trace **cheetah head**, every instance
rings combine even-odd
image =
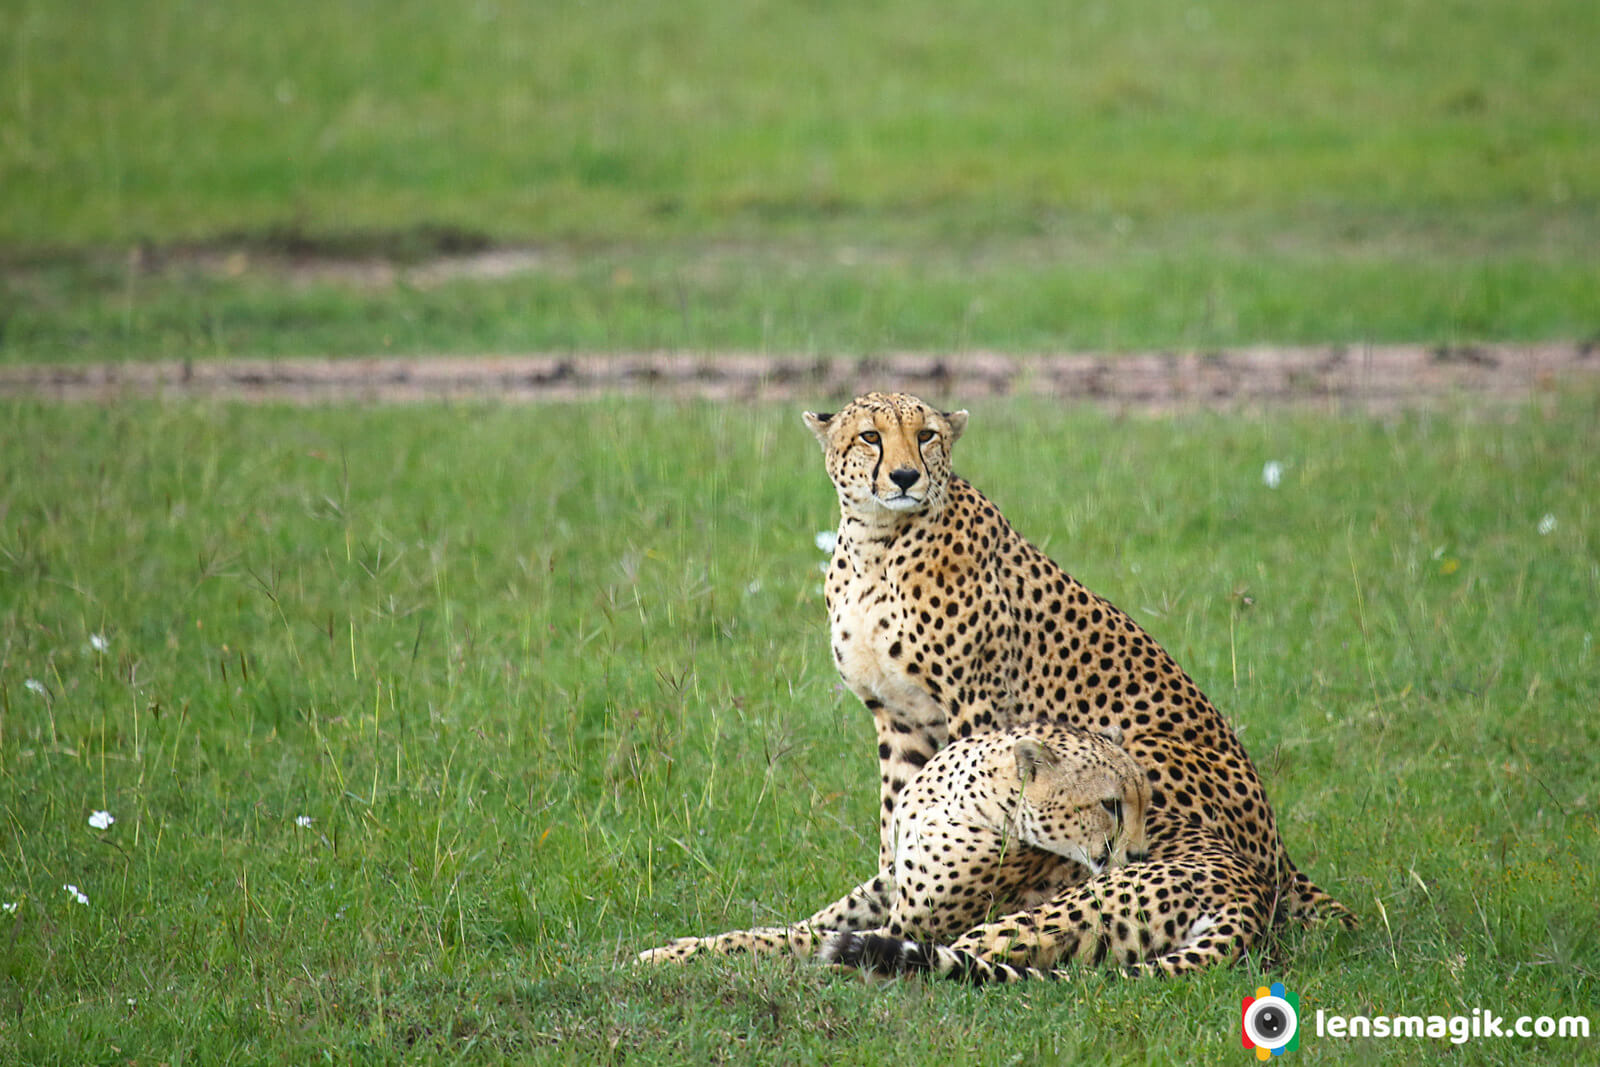
[[[1109,737],[1086,732],[1070,743],[1022,737],[1012,746],[1021,792],[1015,818],[1017,835],[1025,844],[1075,860],[1097,875],[1106,869],[1147,858],[1145,818],[1151,794],[1144,770]]]
[[[856,399],[836,413],[804,412],[804,420],[822,445],[829,476],[837,488],[842,509],[862,515],[920,512],[942,501],[951,475],[950,451],[968,423],[966,410],[942,413],[911,395],[871,393]]]

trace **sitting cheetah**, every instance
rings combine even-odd
[[[1150,795],[1144,772],[1116,743],[1116,731],[1104,734],[1043,722],[987,732],[953,742],[935,755],[904,790],[894,821],[895,850],[890,907],[882,927],[871,932],[889,938],[940,938],[959,934],[1001,909],[1036,905],[1062,886],[1146,856],[1144,820]],[[798,924],[753,933],[748,942],[721,944],[722,951],[811,953],[828,930]],[[704,946],[699,938],[689,938],[640,954],[643,962],[661,962],[693,955]]]
[[[1063,934],[1080,922],[1124,923],[1137,944],[1155,946],[1169,921],[1142,904],[1140,885],[1172,906],[1172,944],[1159,968],[1170,973],[1235,958],[1272,922],[1331,915],[1350,927],[1355,918],[1294,867],[1283,846],[1260,780],[1232,729],[1169,654],[1124,613],[1080,584],[1017,533],[988,499],[950,470],[951,449],[969,422],[967,411],[942,413],[910,395],[873,393],[857,399],[835,414],[806,413],[840,500],[840,527],[825,586],[834,660],[845,682],[874,715],[881,764],[879,873],[798,926],[807,930],[864,931],[881,927],[893,904],[893,813],[907,783],[950,740],[1040,720],[1122,732],[1122,746],[1144,768],[1152,791],[1147,818],[1152,856],[1170,864],[1171,885],[1148,882],[1149,863],[1113,872],[1120,916],[1107,909],[1103,879],[1065,885],[1026,922],[1014,915],[969,931],[956,945],[980,958],[1050,962],[1064,953]],[[770,932],[738,931],[696,941],[696,951],[760,950],[783,939]],[[1244,912],[1232,919],[1212,912],[1216,901],[1186,896],[1197,886],[1217,887]],[[835,945],[838,960],[883,963],[872,943],[852,944]],[[1122,937],[1101,940],[1127,959]]]

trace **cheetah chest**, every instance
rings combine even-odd
[[[886,581],[857,573],[844,574],[836,571],[828,590],[834,663],[845,683],[869,707],[907,725],[922,726],[945,722],[946,714],[907,665],[911,662],[906,614],[900,599]]]

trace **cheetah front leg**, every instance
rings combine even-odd
[[[1042,907],[1015,912],[975,927],[949,945],[895,935],[887,931],[843,932],[829,936],[818,953],[827,962],[879,974],[921,973],[978,984],[1050,977],[1046,969],[1073,952],[1105,924],[1104,880],[1097,880],[1064,889]]]
[[[819,950],[824,934],[836,931],[863,931],[880,929],[889,919],[896,898],[892,869],[884,871],[853,889],[839,900],[819,910],[805,920],[788,925],[738,930],[712,936],[679,938],[665,945],[639,953],[637,963],[678,963],[700,955],[781,955],[812,956]]]
[[[1150,958],[1124,962],[1124,971],[1137,976],[1160,974],[1178,975],[1236,961],[1257,942],[1263,930],[1262,909],[1242,904],[1234,904],[1206,913],[1194,922],[1182,943],[1168,952]]]
[[[896,936],[891,930],[862,933],[836,933],[828,935],[817,953],[827,962],[880,974],[923,973],[976,985],[1035,980],[1060,980],[1071,973],[1032,957],[1015,939],[1001,945],[963,947],[966,937],[949,947]],[[1124,971],[1133,976],[1162,974],[1177,976],[1238,960],[1260,934],[1259,915],[1249,907],[1233,906],[1198,920],[1181,947],[1154,957],[1123,963]],[[1136,955],[1139,950],[1132,946],[1127,951]],[[1105,946],[1104,936],[1095,944]]]
[[[948,736],[943,722],[918,725],[886,714],[881,708],[874,709],[880,767],[880,836],[879,871],[893,871],[895,856],[893,828],[896,805],[903,790],[933,755],[946,744]]]
[[[1257,871],[1223,849],[1202,848],[1197,855],[1132,865],[1063,890],[1041,908],[1013,913],[974,928],[947,946],[877,934],[841,933],[828,938],[819,952],[826,961],[882,973],[923,972],[976,984],[1058,976],[1052,969],[1072,959],[1093,966],[1109,960],[1136,974],[1181,974],[1237,959],[1259,939],[1270,910],[1268,889]]]
[[[1189,902],[1197,911],[1177,910],[1165,918],[1137,902],[1131,907],[1101,893],[1089,893],[1064,914],[1058,909],[1015,914],[972,930],[949,946],[954,960],[968,960],[967,967],[975,971],[983,964],[1003,964],[1017,971],[1047,971],[1074,960],[1091,967],[1108,961],[1132,975],[1183,974],[1235,961],[1257,942],[1263,928],[1264,902],[1253,893],[1248,900],[1203,905]],[[1073,913],[1083,914],[1081,922],[1070,921]]]

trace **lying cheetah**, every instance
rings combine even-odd
[[[1219,713],[1165,650],[1127,615],[1080,584],[1015,532],[992,502],[951,471],[950,451],[967,426],[968,412],[942,413],[910,395],[871,393],[833,414],[804,414],[819,443],[842,510],[837,542],[825,585],[834,660],[844,680],[874,715],[881,768],[880,873],[800,924],[804,930],[864,931],[881,927],[892,906],[893,814],[907,782],[950,740],[1040,720],[1121,732],[1123,748],[1144,768],[1152,791],[1148,819],[1152,856],[1171,864],[1171,885],[1148,883],[1149,864],[1116,871],[1118,915],[1107,909],[1101,880],[1066,885],[1027,919],[1011,916],[972,930],[956,944],[975,957],[1048,963],[1061,955],[1063,934],[1081,923],[1125,923],[1135,943],[1153,954],[1168,921],[1141,905],[1140,885],[1173,905],[1173,940],[1158,968],[1172,973],[1238,957],[1267,926],[1284,918],[1335,917],[1349,927],[1354,916],[1293,867],[1251,760]],[[772,935],[739,931],[695,941],[696,951],[763,950]],[[1197,885],[1211,886],[1243,910],[1236,918],[1213,914],[1213,901],[1184,897]],[[875,965],[885,961],[866,941],[859,951],[843,938],[835,957]],[[1132,947],[1113,937],[1095,939],[1124,958]]]
[[[887,930],[860,932],[838,931],[825,936],[817,955],[827,962],[887,974],[920,972],[976,984],[1056,977],[1062,972],[1050,970],[1074,961],[1096,966],[1104,961],[1119,963],[1128,974],[1180,974],[1236,958],[1268,928],[1272,915],[1272,890],[1261,872],[1215,835],[1201,831],[1152,840],[1149,862],[1113,870],[1060,894],[1041,908],[1020,910],[979,926],[946,947],[935,943],[937,935],[907,938]]]
[[[934,937],[963,932],[1008,901],[1029,906],[1049,898],[1059,887],[1147,857],[1145,820],[1151,794],[1142,768],[1117,745],[1118,733],[1100,734],[1060,724],[1033,723],[959,739],[938,752],[905,788],[895,816],[894,903],[884,933]]]
[[[1143,769],[1116,745],[1116,731],[1102,734],[1042,721],[954,741],[935,755],[904,790],[894,821],[895,851],[889,909],[881,928],[870,932],[889,938],[956,936],[999,910],[1036,905],[1065,885],[1145,857],[1145,817],[1150,795]],[[722,943],[723,951],[813,953],[829,930],[802,924],[752,932],[748,941]],[[687,938],[639,955],[642,962],[663,962],[692,955],[705,947],[699,938]]]

